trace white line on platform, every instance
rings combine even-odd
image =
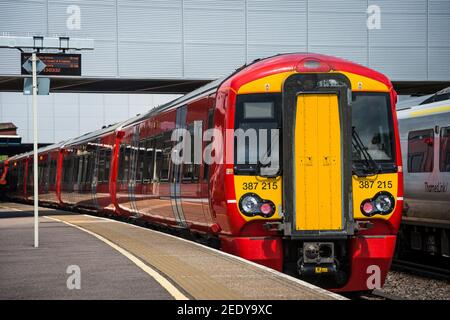
[[[122,254],[130,260],[145,272],[153,278],[166,290],[177,300],[190,300],[184,294],[169,281],[159,273],[147,265],[142,261],[131,253],[98,234],[84,228],[68,222],[53,217],[45,216],[45,218],[64,223],[65,224],[74,227],[87,233],[97,238],[110,246]]]
[[[0,209],[3,209],[15,211],[22,211],[24,210],[20,210],[15,208],[4,206],[0,206]]]

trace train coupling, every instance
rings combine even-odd
[[[338,268],[335,262],[334,243],[332,242],[305,242],[301,251],[301,255],[297,263],[298,267],[298,271],[300,275],[304,276],[322,274],[337,274]]]

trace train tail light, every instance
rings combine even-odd
[[[374,207],[371,201],[365,201],[361,206],[362,211],[364,215],[369,216],[371,216],[373,211],[374,211]]]
[[[263,203],[260,208],[261,213],[265,216],[270,216],[274,211],[272,205],[268,203]]]

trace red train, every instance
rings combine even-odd
[[[402,167],[395,106],[396,94],[389,80],[380,73],[345,60],[323,55],[298,53],[279,55],[256,61],[237,70],[232,74],[130,120],[39,150],[39,201],[44,205],[81,209],[133,219],[194,234],[198,237],[216,240],[222,250],[317,283],[337,291],[366,291],[383,284],[393,255],[403,204]],[[33,154],[27,153],[9,159],[8,181],[10,198],[28,201],[33,199]],[[172,138],[173,130],[185,128],[192,138],[190,152],[207,150],[214,143],[223,149],[209,149],[216,162],[195,161],[176,164],[172,153],[180,152]],[[280,134],[271,136],[270,156],[279,155],[279,165],[269,173],[261,159],[269,155],[260,142],[268,137],[258,136],[255,144],[249,136],[240,137],[228,134],[237,130],[260,129]],[[264,156],[254,161],[250,158],[255,154]],[[212,136],[206,132],[213,132],[220,135]]]

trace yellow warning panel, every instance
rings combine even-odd
[[[296,230],[342,230],[342,192],[341,137],[338,98],[336,94],[304,94],[298,96],[297,100],[295,126],[295,144],[294,148],[295,166],[295,204]]]

